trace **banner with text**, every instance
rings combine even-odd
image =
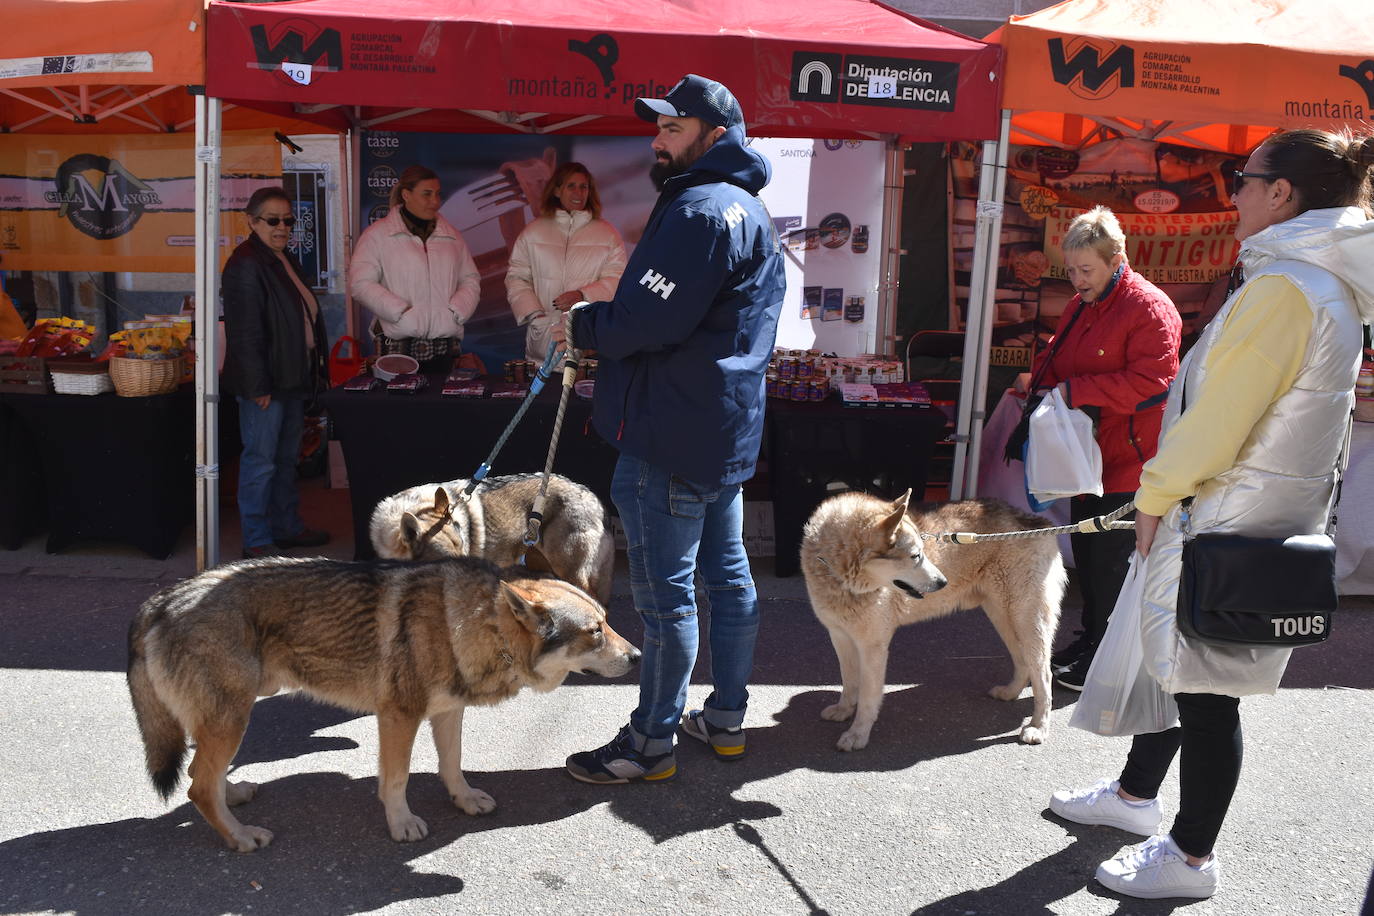
[[[1080,150],[1014,145],[1010,149],[995,299],[993,344],[1011,347],[1036,347],[1046,342],[1074,291],[1065,277],[1062,240],[1073,218],[1099,204],[1111,208],[1122,226],[1130,266],[1169,295],[1183,318],[1185,339],[1214,315],[1240,246],[1234,236],[1237,217],[1228,193],[1231,171],[1244,163],[1240,157],[1132,138],[1104,141]],[[954,144],[950,156],[955,201],[951,219],[951,246],[956,278],[951,298],[950,328],[963,328],[969,294],[977,200],[977,148],[972,144]]]
[[[0,249],[7,270],[190,272],[194,271],[195,148],[191,134],[166,135],[0,136]],[[241,211],[255,189],[281,183],[281,149],[270,131],[244,131],[223,133],[220,192],[222,262],[249,230]]]

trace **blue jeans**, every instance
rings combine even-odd
[[[243,445],[240,461],[237,500],[241,519],[243,548],[271,545],[275,539],[295,536],[305,528],[300,516],[296,477],[303,430],[304,404],[303,399],[273,397],[267,409],[263,410],[252,399],[238,397],[240,433]]]
[[[758,625],[757,598],[743,541],[743,498],[740,486],[703,487],[623,453],[617,463],[610,491],[626,533],[632,596],[644,622],[639,704],[629,719],[637,747],[647,755],[671,751],[699,644],[694,574],[700,572],[709,602],[709,640],[713,691],[704,704],[706,720],[719,727],[739,727],[744,719]]]

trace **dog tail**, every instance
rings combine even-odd
[[[180,781],[181,766],[187,750],[186,736],[181,724],[159,694],[149,672],[145,646],[147,627],[144,616],[141,612],[131,626],[129,636],[129,662],[127,676],[132,702],[145,751],[146,764],[154,787],[164,801],[168,800]]]

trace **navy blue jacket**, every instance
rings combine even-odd
[[[772,170],[764,156],[743,145],[743,130],[730,129],[683,174],[668,179],[612,298],[574,310],[571,327],[574,346],[597,350],[599,361],[592,417],[600,434],[623,452],[705,487],[741,483],[752,476],[760,448],[765,403],[764,378],[774,342],[785,289],[784,263],[773,223],[757,192],[767,184]]]

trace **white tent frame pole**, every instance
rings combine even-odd
[[[994,314],[1011,116],[1011,110],[1002,110],[999,141],[985,141],[982,154],[975,232],[975,252],[965,333],[962,378],[955,434],[955,457],[951,480],[951,500],[976,497],[980,446],[984,424],[989,355]]]
[[[902,257],[907,252],[901,246],[902,209],[905,179],[905,147],[895,139],[886,142],[881,249],[883,253],[877,301],[877,320],[874,325],[875,340],[869,340],[869,352],[886,356],[896,353],[896,322],[898,307],[898,289]]]
[[[219,564],[219,463],[218,430],[219,387],[217,369],[219,219],[221,143],[221,101],[201,94],[196,96],[195,166],[196,270],[195,323],[196,344],[195,385],[196,421],[196,566],[198,572]]]

